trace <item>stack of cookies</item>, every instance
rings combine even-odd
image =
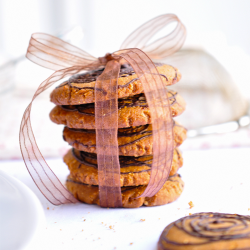
[[[182,192],[184,186],[183,182],[177,172],[183,163],[182,156],[178,148],[186,138],[186,129],[176,122],[174,122],[174,143],[175,147],[174,152],[172,166],[169,178],[159,192],[152,197],[144,197],[135,199],[146,187],[149,182],[152,159],[152,147],[153,141],[151,119],[150,113],[143,90],[142,84],[133,70],[129,65],[121,66],[118,82],[118,137],[120,168],[120,179],[123,207],[135,208],[143,205],[148,206],[153,206],[166,204],[175,200],[179,197]],[[51,94],[51,101],[57,105],[53,109],[50,114],[51,120],[57,124],[64,124],[63,138],[72,147],[63,158],[68,167],[70,172],[66,182],[66,186],[71,193],[80,201],[91,204],[99,204],[98,177],[98,173],[96,149],[94,89],[96,79],[103,72],[103,68],[90,72],[73,76],[67,81],[58,86]],[[179,81],[181,76],[177,69],[168,65],[156,64],[157,68],[166,86],[171,85]],[[180,115],[185,109],[185,102],[177,92],[169,91],[169,99],[171,106],[172,117]]]

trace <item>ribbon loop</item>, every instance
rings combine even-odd
[[[89,65],[93,64],[91,68],[97,67],[99,63],[97,59],[86,52],[58,38],[47,34],[40,33],[36,33],[31,36],[26,56],[28,59],[41,66],[54,70],[58,70],[74,66],[80,66],[87,69]]]
[[[185,40],[186,36],[186,30],[184,26],[176,15],[172,14],[166,14],[157,17],[147,22],[141,26],[129,35],[125,40],[120,48],[120,49],[133,48],[138,48],[142,50],[152,59],[162,59],[170,55],[179,50],[182,46]],[[174,30],[169,34],[155,41],[148,45],[147,46],[147,42],[159,31],[166,26],[173,22],[177,22],[177,25]]]

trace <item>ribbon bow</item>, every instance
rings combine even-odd
[[[186,34],[185,28],[176,15],[169,14],[156,17],[144,24],[132,33],[123,43],[120,50],[111,54],[107,54],[103,57],[96,58],[82,50],[53,36],[41,33],[32,34],[27,52],[26,57],[41,66],[55,70],[51,76],[40,84],[24,113],[21,123],[19,138],[23,159],[30,174],[37,186],[47,199],[55,205],[78,202],[68,190],[62,184],[48,165],[40,152],[35,140],[30,121],[30,114],[33,102],[36,97],[56,82],[65,78],[82,72],[96,69],[105,66],[103,73],[97,78],[95,86],[95,115],[99,188],[100,205],[104,207],[122,207],[122,200],[120,182],[120,169],[117,137],[118,121],[117,80],[120,69],[120,64],[126,61],[132,66],[143,86],[148,105],[150,109],[153,131],[153,159],[149,184],[145,190],[139,197],[151,197],[159,191],[167,179],[171,168],[173,153],[173,123],[166,89],[158,72],[151,59],[162,59],[180,49],[184,42]],[[149,40],[161,29],[172,22],[177,22],[175,29],[169,34],[149,44]]]

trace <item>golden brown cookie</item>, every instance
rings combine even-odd
[[[70,171],[70,175],[79,182],[92,185],[98,185],[98,177],[97,158],[96,154],[88,153],[83,151],[79,151],[75,149],[70,149],[64,157],[63,159]],[[147,185],[149,182],[151,171],[152,155],[147,156],[136,157],[126,156],[119,156],[120,166],[120,186],[128,186]],[[177,148],[174,151],[171,171],[170,172],[170,176],[174,175],[183,164],[183,160],[181,154]]]
[[[168,225],[161,234],[158,244],[158,250],[165,250],[169,249],[174,250],[218,250],[241,249],[243,250],[250,249],[250,217],[236,214],[212,213],[199,213],[184,217]]]
[[[137,208],[143,205],[148,206],[157,206],[166,204],[174,201],[180,196],[182,192],[184,187],[184,183],[178,174],[175,175],[168,178],[164,185],[157,194],[152,197],[143,197],[136,199],[135,198],[142,194],[147,186],[125,187],[121,188],[122,196],[122,201],[123,207],[128,208]],[[92,204],[96,204],[100,205],[99,200],[99,193],[98,186],[84,184],[76,180],[72,176],[68,176],[68,178],[66,182],[66,186],[69,191],[73,194],[75,198],[85,203]]]
[[[64,106],[55,106],[50,113],[50,118],[54,123],[59,124],[63,124],[70,128],[85,129],[95,129],[95,123],[94,104],[82,104],[84,105]],[[121,128],[143,125],[151,123],[151,118],[150,111],[143,93],[138,95],[118,100],[118,127]],[[185,109],[185,102],[181,96],[177,93],[169,90],[169,98],[171,106],[172,116],[174,117],[180,115]]]
[[[152,153],[153,138],[152,133],[152,124],[140,126],[137,127],[121,128],[118,131],[118,136],[119,154],[126,156],[134,156],[136,157],[146,155],[151,155]],[[68,142],[72,146],[77,149],[81,151],[85,151],[91,153],[96,153],[96,135],[95,130],[75,129],[65,127],[63,132],[63,136],[64,140]],[[187,130],[182,126],[176,122],[174,124],[174,147],[179,147],[186,138]]]
[[[76,105],[94,102],[94,90],[96,78],[103,72],[103,68],[99,70],[93,71],[83,74],[76,75],[72,77],[67,81],[63,83],[53,90],[50,97],[52,102],[58,105]],[[137,76],[131,67],[122,67],[120,73],[118,80],[118,98],[121,98],[135,95],[143,92],[143,88],[141,83]],[[167,85],[171,85],[179,81],[181,77],[179,71],[175,68],[171,66],[167,65],[161,65],[157,67],[158,71],[163,81]]]

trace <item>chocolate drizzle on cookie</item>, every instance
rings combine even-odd
[[[250,239],[250,217],[242,215],[235,214],[213,213],[198,213],[190,216],[184,217],[176,221],[165,228],[161,236],[159,241],[159,245],[162,246],[162,249],[171,249],[163,247],[163,243],[168,246],[170,245],[181,246],[190,246],[195,245],[195,246],[207,244],[220,241],[225,241],[239,239]],[[200,241],[196,243],[194,238],[192,238],[189,242],[185,243],[178,242],[172,241],[168,238],[168,231],[174,227],[178,228],[178,230],[182,231],[188,235],[195,237]]]
[[[134,137],[140,136],[140,137],[136,139],[124,144],[120,144],[118,147],[120,148],[131,145],[142,140],[151,136],[152,136],[152,126],[149,130],[149,124],[145,125],[143,125],[135,127],[121,128],[118,129],[118,137],[120,138],[124,137],[128,137],[130,138],[134,136],[136,136]],[[83,133],[88,134],[95,134],[95,130],[89,129],[79,129],[71,128],[67,127],[67,129],[73,132]],[[85,147],[91,148],[92,147],[96,148],[96,144],[86,145],[82,143],[78,140],[74,140],[74,141],[69,142],[69,145],[79,144]],[[173,120],[174,126],[180,127],[186,130],[182,125],[178,124]],[[64,141],[67,141],[67,139],[63,136]]]
[[[142,93],[140,94],[124,98],[118,99],[118,109],[120,110],[126,107],[126,108],[131,107],[137,107],[148,108],[148,105],[146,101],[145,95]],[[95,106],[95,104],[93,103],[88,103],[90,104],[70,105],[61,105],[62,109],[69,111],[77,111],[82,114],[91,116],[95,116],[94,112]],[[176,100],[177,92],[169,91],[169,93],[171,96],[169,98],[170,104],[171,106],[175,104],[177,102]]]
[[[101,68],[96,70],[81,74],[77,74],[73,76],[67,81],[63,83],[57,87],[55,88],[59,88],[68,85],[72,88],[83,89],[90,89],[94,90],[94,87],[84,86],[76,86],[79,84],[85,84],[93,82],[95,82],[99,76],[103,73],[104,69],[105,68]],[[134,75],[135,73],[133,69],[130,65],[126,64],[122,65],[121,66],[120,72],[119,74],[119,78],[124,77],[126,77]],[[118,85],[118,88],[124,88],[128,86],[132,83],[140,79],[138,77],[131,80],[127,83],[122,85]],[[175,76],[173,79],[173,83],[175,83],[177,79],[177,72],[175,68],[173,67],[175,71]],[[166,79],[167,82],[168,80],[167,76],[163,74],[158,74],[160,75]],[[155,63],[156,66],[160,66],[164,64],[159,63]]]
[[[146,138],[152,136],[152,130],[148,130],[149,125],[147,124],[148,125],[143,125],[135,127],[122,128],[118,129],[118,137],[129,137],[143,135],[139,138],[131,141],[131,142],[121,145],[119,145],[119,148],[130,145],[141,140]],[[84,133],[88,133],[95,134],[95,130],[83,129],[76,129],[67,127],[67,129],[68,129],[74,132]],[[70,143],[70,145],[73,145],[75,143],[80,144],[83,146],[92,147],[96,147],[96,145],[95,144],[91,145],[85,145],[76,140]],[[66,138],[62,138],[66,141],[67,141]]]
[[[145,186],[146,185],[140,185],[136,186],[125,186],[121,187],[121,192],[125,192],[131,190]],[[69,176],[68,177],[66,181],[69,182],[71,182],[76,184],[90,186],[94,187],[98,187],[98,185],[91,185],[77,181],[73,180],[75,179],[70,179],[73,177]],[[174,182],[178,182],[178,180],[174,178],[177,177],[181,178],[180,174],[176,174],[172,176],[168,176],[170,177],[166,180],[169,181]]]
[[[129,156],[119,156],[120,166],[120,168],[132,167],[133,166],[142,167],[144,166],[149,168],[150,169],[143,170],[136,172],[132,172],[134,173],[138,173],[148,171],[150,171],[151,166],[152,162],[152,155],[148,156],[135,157]],[[97,170],[97,158],[96,154],[84,152],[85,151],[79,151],[73,148],[72,149],[72,154],[76,160],[85,165],[96,168]],[[121,172],[121,174],[126,174],[131,172]]]

